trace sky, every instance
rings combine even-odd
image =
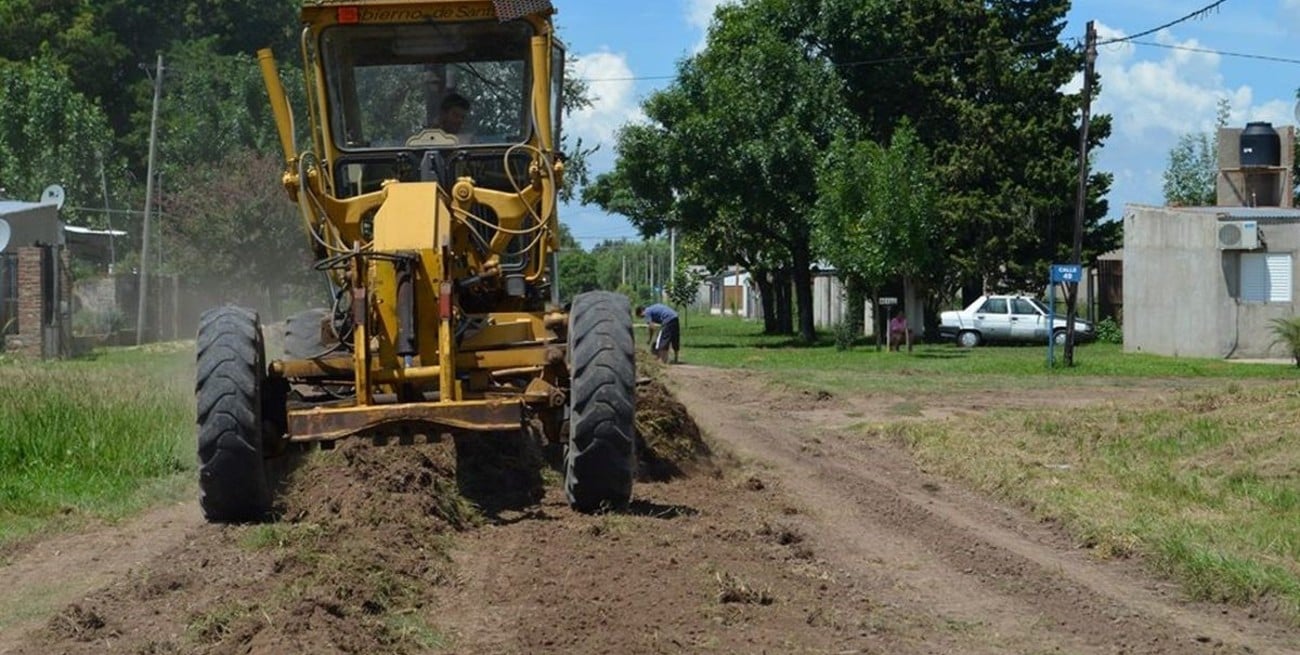
[[[1102,90],[1094,99],[1093,112],[1113,115],[1112,135],[1094,155],[1094,166],[1115,175],[1109,195],[1109,218],[1120,219],[1125,203],[1162,204],[1161,184],[1169,153],[1181,134],[1213,130],[1218,99],[1227,97],[1232,107],[1229,125],[1244,126],[1247,121],[1268,121],[1276,125],[1295,125],[1296,90],[1300,87],[1300,64],[1197,51],[1202,50],[1299,60],[1294,44],[1300,36],[1300,0],[1227,0],[1212,12],[1140,39],[1145,45],[1126,43],[1101,46],[1096,63]],[[702,48],[714,8],[728,0],[657,0],[648,3],[623,0],[553,0],[559,11],[556,21],[579,75],[588,80],[595,105],[565,120],[565,133],[601,147],[591,161],[594,175],[613,168],[615,138],[619,126],[645,118],[639,106],[651,93],[670,84],[678,61]],[[1082,39],[1087,21],[1094,20],[1101,40],[1136,34],[1169,22],[1211,4],[1212,0],[1082,0],[1074,2],[1061,37]],[[561,218],[586,249],[606,239],[640,239],[636,231],[624,218],[574,203],[561,208]],[[1077,89],[1078,79],[1066,88]]]

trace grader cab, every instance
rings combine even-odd
[[[317,263],[332,291],[321,307],[287,320],[284,353],[267,353],[258,314],[234,305],[212,309],[201,318],[197,346],[198,446],[202,510],[213,521],[258,520],[272,508],[267,462],[298,442],[329,444],[359,435],[381,442],[512,431],[564,446],[565,490],[572,505],[583,512],[624,505],[630,498],[635,462],[633,428],[635,370],[629,304],[621,295],[603,292],[582,293],[565,310],[557,306],[554,255],[558,245],[557,191],[565,168],[558,147],[563,51],[550,22],[554,10],[547,0],[307,0],[302,9],[301,54],[305,71],[307,138],[297,143],[293,112],[269,50],[258,53],[286,163],[282,182],[299,209]]]

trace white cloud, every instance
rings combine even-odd
[[[718,6],[735,0],[687,0],[686,18],[689,25],[702,31],[706,31]],[[1300,0],[1286,0],[1290,2],[1300,2]]]
[[[732,4],[737,0],[686,0],[686,23],[693,28],[699,30],[700,36],[693,48],[693,52],[699,52],[703,50],[707,42],[707,33],[715,12],[718,7],[725,4]]]
[[[574,63],[574,73],[579,77],[590,80],[589,89],[592,101],[592,106],[580,110],[565,119],[565,131],[583,139],[585,145],[601,144],[603,151],[611,151],[617,130],[627,122],[642,120],[643,116],[635,91],[634,75],[624,54],[603,51],[577,56]]]

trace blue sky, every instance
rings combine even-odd
[[[1232,106],[1231,125],[1262,119],[1280,125],[1296,123],[1293,110],[1300,81],[1300,64],[1234,57],[1182,49],[1191,48],[1300,59],[1294,45],[1300,37],[1300,0],[1227,0],[1216,11],[1141,39],[1164,46],[1113,44],[1100,49],[1097,65],[1103,87],[1093,110],[1114,115],[1112,136],[1094,158],[1095,164],[1116,176],[1109,197],[1111,218],[1121,217],[1124,203],[1161,203],[1161,177],[1169,151],[1182,133],[1212,129],[1218,98],[1227,97]],[[567,120],[566,132],[602,146],[592,163],[597,174],[613,165],[613,140],[617,128],[629,121],[641,120],[640,101],[671,81],[677,61],[701,48],[713,9],[726,0],[661,0],[635,3],[624,0],[555,0],[561,33],[581,75],[589,79],[596,106]],[[1089,0],[1074,2],[1063,36],[1082,38],[1087,20],[1096,20],[1101,38],[1135,34],[1170,21],[1210,4],[1212,0]],[[639,238],[624,218],[605,214],[595,207],[575,205],[563,207],[561,217],[587,249],[605,239]]]

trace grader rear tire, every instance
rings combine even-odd
[[[582,513],[622,508],[630,501],[636,462],[634,427],[635,397],[635,353],[628,299],[620,294],[598,291],[577,295],[572,303],[569,332],[569,353],[571,377],[570,404],[570,434],[565,457],[565,491],[571,506]]]
[[[285,321],[284,344],[285,356],[290,359],[312,359],[324,356],[329,349],[322,337],[322,323],[331,312],[325,308],[312,308],[292,315]]]
[[[197,342],[197,376],[196,385],[200,504],[206,519],[216,522],[256,521],[263,518],[271,508],[271,492],[265,472],[263,422],[263,395],[267,386],[264,346],[257,314],[251,310],[228,306],[207,311],[200,319]]]

